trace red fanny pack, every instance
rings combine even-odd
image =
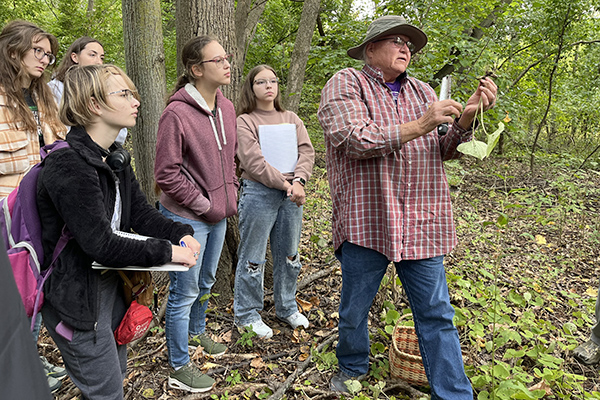
[[[133,300],[130,305],[126,313],[118,327],[115,331],[114,334],[116,340],[119,345],[123,345],[142,337],[148,329],[152,320],[152,311],[147,307],[139,304],[137,301]]]

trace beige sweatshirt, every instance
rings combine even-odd
[[[243,179],[249,179],[263,184],[268,187],[285,191],[285,181],[291,182],[294,178],[299,177],[308,181],[311,175],[314,162],[314,150],[304,124],[296,114],[290,111],[279,112],[275,110],[270,111],[256,110],[248,114],[242,114],[237,119],[238,149],[237,153]],[[295,124],[298,144],[298,159],[294,173],[282,173],[268,163],[262,153],[259,141],[259,125],[276,125],[278,124]]]

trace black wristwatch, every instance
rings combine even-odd
[[[304,179],[300,177],[297,177],[293,179],[293,182],[298,182],[303,186],[305,186],[306,182],[305,179]]]

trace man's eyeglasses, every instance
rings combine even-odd
[[[279,80],[278,78],[274,78],[272,79],[259,79],[254,81],[254,84],[258,86],[262,86],[268,84],[266,83],[270,83],[273,86],[278,84]]]
[[[135,96],[133,91],[129,89],[124,89],[117,91],[108,93],[108,95],[121,95],[119,96],[128,100],[126,101],[132,101],[132,100]]]
[[[225,60],[226,60],[230,63],[233,56],[233,54],[227,54],[227,55],[214,58],[210,60],[201,61],[200,64],[211,62],[216,64],[217,68],[222,68],[224,65]]]
[[[46,53],[43,49],[39,47],[35,47],[34,49],[33,47],[34,55],[38,60],[43,61],[44,57],[48,57],[48,65],[53,65],[56,60],[56,57],[51,53]]]
[[[397,36],[397,37],[390,38],[386,38],[373,41],[373,43],[383,41],[392,41],[399,49],[403,47],[406,44],[411,54],[414,52],[415,48],[414,44],[412,42],[403,40],[401,37]]]

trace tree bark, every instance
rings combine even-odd
[[[136,125],[132,130],[132,135],[136,174],[142,189],[152,204],[157,199],[154,190],[154,169],[156,141],[158,122],[164,108],[164,99],[166,91],[165,61],[162,30],[161,6],[159,0],[138,1],[134,0],[122,0],[123,28],[125,53],[127,73],[136,85],[141,99],[141,104]]]
[[[89,19],[93,15],[94,11],[94,0],[88,0],[87,10],[86,13]]]
[[[176,0],[176,22],[178,65],[177,71],[179,76],[183,71],[180,55],[185,43],[193,37],[201,35],[209,35],[214,36],[227,52],[236,55],[231,64],[231,85],[221,87],[223,94],[236,105],[238,92],[237,88],[243,71],[243,64],[238,61],[237,53],[237,42],[234,27],[234,0]]]
[[[243,68],[245,64],[246,55],[249,45],[253,38],[260,19],[264,11],[267,0],[238,0],[235,13],[235,32],[237,44],[235,58],[241,68],[237,77],[238,84],[236,92],[239,93],[243,79]],[[237,101],[233,103],[238,104]]]
[[[227,52],[232,52],[235,56],[231,64],[231,84],[220,89],[236,105],[243,72],[243,55],[245,47],[240,50],[238,46],[247,43],[236,36],[246,33],[247,26],[238,26],[238,30],[234,30],[234,0],[221,1],[211,0],[176,0],[176,22],[178,65],[178,76],[183,72],[180,55],[185,43],[193,37],[200,35],[211,35],[215,37]],[[233,296],[233,289],[235,268],[237,264],[237,249],[239,242],[239,233],[236,216],[228,218],[226,236],[217,271],[217,279],[211,291],[220,295],[212,299],[218,304],[226,304]],[[246,17],[250,16],[251,0],[240,0],[237,7],[242,9]],[[241,17],[236,15],[236,22],[244,21]],[[257,22],[259,17],[255,17]]]
[[[286,108],[297,113],[299,107],[306,66],[310,50],[311,42],[319,14],[320,4],[320,0],[305,0],[294,47],[291,57],[288,77],[287,92],[285,98]]]

